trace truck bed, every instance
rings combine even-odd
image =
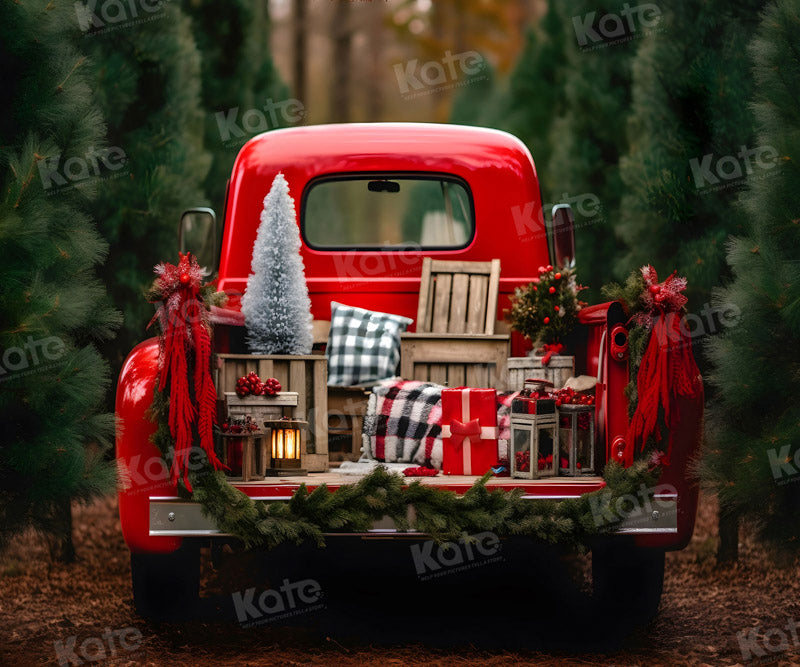
[[[268,478],[259,481],[243,482],[232,482],[235,486],[251,497],[275,500],[288,500],[301,484],[306,484],[310,490],[322,484],[333,490],[342,485],[357,483],[363,475],[333,471],[322,473],[315,473],[299,476]],[[584,477],[563,477],[545,478],[536,480],[514,479],[507,477],[493,477],[487,483],[487,487],[508,490],[519,488],[525,492],[525,497],[530,499],[543,498],[555,499],[573,497],[605,487],[605,481],[600,476],[586,476]],[[432,477],[407,477],[409,483],[418,480],[423,484],[462,493],[468,490],[480,477],[476,476],[439,475]]]

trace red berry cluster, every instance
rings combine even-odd
[[[571,388],[564,388],[556,391],[556,405],[560,406],[565,404],[593,406],[595,402],[594,395],[580,393],[576,392]],[[584,412],[578,415],[578,428],[581,430],[588,430],[591,417],[590,412]],[[560,426],[564,428],[569,428],[569,419],[563,416],[560,422]]]
[[[526,472],[530,470],[530,450],[523,450],[525,451],[516,452],[515,457],[516,469],[522,472]],[[551,468],[553,463],[553,454],[549,454],[545,457],[540,455],[538,459],[538,469],[539,471]]]
[[[569,466],[569,462],[567,458],[561,456],[560,461],[560,467],[563,468],[568,468]],[[576,462],[576,469],[579,470],[581,469],[581,464],[580,462]]]
[[[239,418],[235,419],[226,419],[221,425],[221,429],[223,433],[239,434],[244,433],[252,433],[258,430],[258,426],[256,422],[253,421],[249,415],[243,419]]]
[[[250,373],[238,379],[236,385],[236,392],[239,397],[244,397],[250,395],[254,395],[275,396],[282,388],[280,382],[275,378],[270,378],[263,382],[255,372],[251,371]]]
[[[572,388],[563,388],[555,391],[556,399],[556,407],[564,404],[583,405],[594,405],[595,399],[593,395],[575,392]]]

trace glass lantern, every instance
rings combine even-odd
[[[307,472],[301,468],[302,460],[302,450],[301,429],[306,428],[309,422],[284,418],[276,420],[266,420],[263,425],[271,430],[270,439],[271,465],[265,472],[265,476],[280,476],[303,475]]]
[[[595,426],[594,419],[595,405],[563,404],[558,407],[559,421],[559,445],[560,471],[563,475],[572,476],[589,475],[595,473]]]
[[[558,474],[558,457],[559,427],[555,396],[547,391],[547,387],[553,384],[542,380],[526,380],[523,392],[513,400],[510,422],[511,426],[511,450],[509,454],[510,473],[512,477],[534,479],[541,477],[554,476]]]

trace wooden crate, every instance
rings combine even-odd
[[[290,417],[294,417],[298,402],[299,396],[298,392],[280,392],[274,396],[259,396],[251,395],[240,397],[234,392],[224,392],[228,415],[241,418],[250,415],[260,428],[264,428],[262,422],[268,419],[279,419],[285,414]]]
[[[574,375],[575,360],[574,356],[560,355],[553,355],[546,367],[541,364],[542,356],[511,357],[507,359],[508,367],[508,389],[514,391],[522,389],[526,378],[540,378],[552,382],[556,388],[561,388],[569,378]]]
[[[328,470],[327,358],[320,355],[274,355],[218,354],[217,384],[218,398],[223,399],[226,392],[234,392],[237,379],[254,370],[263,381],[273,376],[279,380],[284,391],[297,393],[297,406],[295,410],[295,417],[309,422],[309,429],[302,431],[302,467],[308,471],[319,472]]]
[[[433,382],[451,387],[466,386],[480,388],[506,389],[507,375],[506,364],[508,356],[509,337],[505,335],[475,335],[449,336],[445,334],[423,334],[404,334],[401,339],[401,376],[407,379]]]

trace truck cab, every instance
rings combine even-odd
[[[330,320],[332,302],[416,318],[423,258],[487,262],[498,257],[502,265],[496,315],[499,330],[508,330],[503,320],[515,288],[532,282],[542,265],[556,264],[565,244],[573,243],[569,215],[556,235],[542,204],[535,164],[528,149],[517,138],[497,130],[439,124],[374,123],[299,127],[272,131],[253,138],[239,151],[228,183],[218,259],[210,226],[207,241],[192,248],[216,276],[217,288],[229,295],[226,307],[214,310],[215,350],[220,354],[247,354],[240,303],[251,269],[252,253],[264,199],[276,174],[283,173],[295,202],[306,278],[315,323]],[[159,453],[150,440],[154,425],[147,417],[158,369],[158,342],[153,338],[138,345],[127,358],[118,381],[116,408],[120,424],[115,451],[124,478],[118,496],[124,538],[132,552],[134,590],[140,612],[146,613],[178,571],[195,571],[196,546],[224,537],[189,503],[174,504],[178,494]],[[629,381],[626,314],[620,302],[585,307],[580,316],[581,341],[575,351],[575,373],[598,378],[597,433],[601,455],[597,475],[573,481],[496,479],[491,482],[502,489],[524,488],[526,497],[564,499],[604,488],[601,468],[611,459],[630,466],[636,453],[624,439],[628,424],[628,403],[623,390]],[[599,587],[618,576],[633,577],[637,570],[648,573],[657,608],[664,551],[684,548],[692,534],[697,503],[697,486],[687,470],[700,445],[702,402],[688,401],[682,407],[672,464],[663,471],[650,524],[622,526],[596,549]],[[251,497],[285,502],[301,482],[290,484],[235,484]],[[531,344],[512,332],[509,355],[524,356]],[[438,476],[434,484],[462,493],[470,486]],[[332,490],[338,485],[331,468],[324,480]],[[311,473],[304,481],[312,489],[316,477]],[[394,535],[382,528],[381,538]]]

